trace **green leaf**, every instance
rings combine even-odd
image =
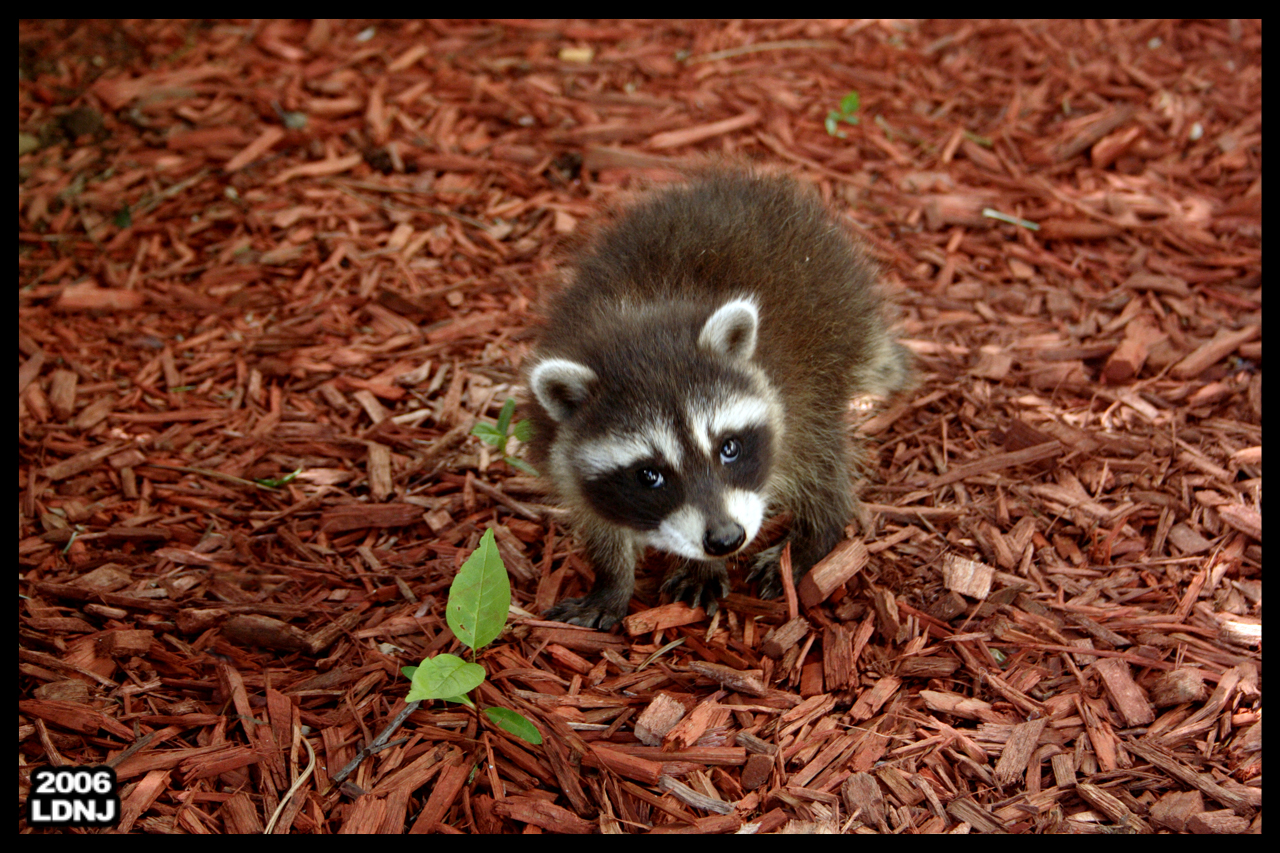
[[[465,694],[453,697],[446,697],[444,701],[457,703],[465,705],[471,708],[475,708],[474,704]]]
[[[854,113],[859,109],[860,103],[860,98],[859,94],[856,90],[848,92],[840,102],[840,110],[846,119],[850,114]]]
[[[473,427],[471,434],[477,436],[487,443],[495,446],[506,440],[506,433],[498,431],[495,427],[489,424],[481,422],[477,422]]]
[[[497,422],[497,429],[502,435],[507,435],[510,422],[512,416],[517,402],[512,398],[508,398],[505,402],[500,412]]]
[[[829,135],[843,138],[846,134],[838,128],[838,122],[840,118],[839,112],[831,111],[826,118],[824,124]]]
[[[406,678],[412,681],[414,674],[418,668],[417,666],[403,666],[400,671]]]
[[[482,712],[505,731],[537,746],[542,743],[542,737],[535,725],[522,715],[510,709],[499,707],[489,707]]]
[[[499,555],[492,529],[487,529],[477,548],[468,558],[456,576],[450,588],[446,610],[447,623],[459,640],[474,650],[479,650],[494,640],[501,632],[505,624],[511,601],[510,586],[506,571]]]
[[[457,697],[474,689],[484,681],[485,673],[483,667],[449,654],[439,654],[434,657],[426,659],[417,667],[406,701],[445,699],[457,701]]]
[[[538,471],[532,466],[523,460],[515,457],[508,456],[503,458],[507,463],[518,470],[535,477],[539,475]]]
[[[277,489],[282,487],[295,479],[301,472],[301,467],[281,477],[277,478],[259,478],[254,480],[255,483],[268,488]]]
[[[532,436],[532,422],[527,419],[523,419],[515,423],[513,433],[514,437],[523,443],[527,443]]]

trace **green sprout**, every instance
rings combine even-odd
[[[516,402],[513,398],[508,398],[501,409],[496,426],[481,422],[475,424],[470,433],[496,448],[502,459],[509,465],[524,473],[536,476],[538,472],[525,461],[507,454],[507,443],[512,436],[523,443],[528,441],[532,430],[531,424],[526,418],[512,424],[511,419],[514,413]]]
[[[272,478],[258,478],[253,481],[260,486],[270,489],[278,489],[294,480],[301,472],[303,468],[299,468],[280,477]]]
[[[829,112],[825,120],[825,126],[829,135],[841,138],[846,138],[846,133],[838,126],[841,121],[851,125],[857,125],[860,121],[856,114],[860,105],[860,97],[858,92],[854,90],[849,92],[841,99],[838,110],[833,110]]]
[[[486,674],[483,667],[474,662],[475,653],[498,637],[504,628],[511,601],[510,585],[505,567],[498,552],[493,530],[485,531],[477,548],[466,560],[451,585],[446,606],[446,622],[457,638],[472,651],[471,662],[445,652],[423,660],[417,667],[404,666],[401,671],[411,682],[406,702],[441,700],[460,703],[474,709],[476,705],[465,695],[483,683]],[[516,711],[501,707],[490,707],[482,710],[483,714],[498,727],[535,745],[542,743],[541,735],[533,723]]]

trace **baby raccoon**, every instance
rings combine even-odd
[[[636,567],[648,545],[679,558],[662,591],[714,611],[717,598],[730,590],[724,560],[751,543],[768,513],[790,511],[793,574],[797,580],[834,547],[853,513],[846,413],[851,396],[862,392],[889,393],[905,385],[910,356],[885,330],[873,267],[821,201],[785,178],[714,169],[683,186],[658,192],[605,230],[579,260],[571,284],[554,298],[541,339],[526,368],[532,399],[530,455],[568,509],[596,571],[595,587],[586,596],[561,601],[544,614],[551,619],[608,630],[626,615]],[[781,593],[778,545],[756,556],[751,573],[769,598]]]

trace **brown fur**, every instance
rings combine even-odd
[[[902,387],[908,374],[906,353],[886,332],[874,266],[853,243],[845,228],[816,198],[789,179],[715,168],[685,185],[659,192],[603,231],[579,260],[571,284],[553,300],[539,348],[530,365],[554,356],[587,365],[600,377],[597,397],[583,405],[582,424],[557,422],[534,400],[531,409],[534,431],[530,447],[532,462],[550,476],[561,500],[570,507],[598,573],[593,595],[562,603],[552,610],[556,617],[607,627],[623,615],[631,594],[636,553],[632,540],[594,513],[553,457],[558,440],[576,441],[587,429],[601,430],[636,407],[663,417],[669,405],[699,391],[693,372],[713,369],[690,359],[698,331],[715,310],[735,297],[752,296],[759,309],[758,339],[753,361],[775,393],[784,413],[775,447],[770,506],[793,513],[792,557],[797,579],[834,546],[855,509],[849,478],[851,456],[845,421],[848,402],[858,392],[884,393]],[[723,582],[723,569],[700,564],[690,569],[701,597],[703,583]],[[778,593],[775,551],[758,568],[766,593]]]

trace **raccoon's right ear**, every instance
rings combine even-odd
[[[586,397],[597,378],[595,372],[585,365],[564,359],[550,358],[539,363],[530,373],[529,382],[531,390],[538,401],[556,422],[563,422],[571,416]]]
[[[753,301],[746,299],[735,299],[718,308],[705,323],[699,335],[698,346],[734,360],[747,361],[753,356],[756,345],[759,320],[757,307]]]

